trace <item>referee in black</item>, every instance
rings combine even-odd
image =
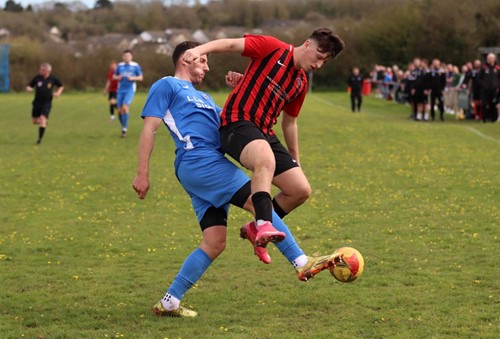
[[[52,103],[53,97],[59,97],[62,93],[64,89],[62,82],[51,74],[52,68],[49,63],[44,63],[40,65],[39,72],[29,83],[25,90],[29,92],[35,91],[35,97],[32,103],[32,118],[33,124],[39,125],[39,132],[37,144],[40,144],[44,135]],[[58,89],[53,93],[55,87]]]

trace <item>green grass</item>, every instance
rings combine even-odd
[[[408,120],[409,107],[366,97],[362,114],[350,114],[346,93],[314,93],[307,98],[300,117],[301,161],[314,191],[311,199],[285,219],[305,252],[325,254],[344,244],[361,250],[366,260],[364,275],[353,284],[339,284],[326,272],[307,283],[298,282],[293,270],[274,247],[270,247],[273,263],[267,266],[257,260],[248,242],[238,238],[239,228],[250,216],[234,208],[230,213],[227,249],[183,300],[201,315],[191,320],[155,318],[151,310],[177,272],[184,259],[200,242],[200,232],[188,198],[173,174],[173,148],[166,131],[159,133],[152,159],[151,189],[146,201],[138,200],[131,186],[135,174],[137,145],[141,124],[139,113],[146,95],[139,92],[133,104],[129,137],[121,140],[119,122],[109,123],[105,97],[98,94],[67,93],[55,100],[44,142],[36,147],[37,128],[31,124],[30,111],[31,94],[1,95],[0,134],[0,338],[429,338],[497,338],[499,332],[500,125],[455,120],[449,115],[446,122],[416,123]],[[223,104],[226,94],[213,94],[218,103]]]

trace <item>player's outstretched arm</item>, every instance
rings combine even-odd
[[[211,53],[233,52],[242,53],[244,49],[245,42],[245,38],[237,38],[235,39],[222,39],[214,40],[198,46],[194,48],[186,50],[183,56],[183,60],[188,63],[195,61],[200,58],[201,55],[205,55]]]
[[[157,131],[162,122],[161,119],[153,117],[144,117],[143,127],[139,142],[137,175],[136,173],[133,183],[133,187],[140,199],[145,199],[150,187],[149,176],[149,163],[151,154],[153,150],[155,137]]]

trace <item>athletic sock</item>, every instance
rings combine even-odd
[[[167,310],[175,310],[179,308],[180,304],[180,300],[177,298],[168,293],[167,292],[163,298],[162,298],[161,302],[163,307]]]
[[[41,140],[42,139],[45,132],[45,129],[47,128],[43,127],[39,127],[39,140]]]
[[[305,254],[299,246],[287,226],[279,216],[273,211],[272,215],[273,217],[273,226],[279,231],[285,233],[286,236],[284,240],[280,242],[274,244],[290,263],[295,266],[294,262],[300,257]]]
[[[255,211],[255,220],[259,221],[263,220],[264,221],[273,221],[273,208],[271,196],[268,192],[260,191],[253,194],[251,198]],[[256,224],[257,227],[261,225]]]
[[[293,265],[295,269],[300,268],[304,266],[308,263],[308,257],[304,254],[301,255],[292,261],[292,265]]]
[[[168,289],[165,296],[166,297],[170,295],[176,298],[180,301],[188,290],[197,282],[208,268],[212,262],[211,258],[200,248],[196,248],[186,259],[177,275]]]
[[[122,127],[123,127],[123,114],[120,114],[119,112],[118,117],[120,122]]]
[[[278,216],[279,216],[282,220],[288,213],[284,211],[278,203],[277,204],[276,198],[273,198],[272,201],[273,206],[274,210]]]
[[[123,120],[122,127],[125,129],[123,130],[127,130],[129,117],[129,113],[128,112],[123,114]]]

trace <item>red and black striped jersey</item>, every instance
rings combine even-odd
[[[306,73],[301,69],[295,69],[293,58],[294,46],[285,43],[273,37],[254,35],[245,35],[245,46],[242,55],[250,58],[251,60],[245,71],[243,79],[232,91],[225,104],[221,114],[221,125],[224,126],[233,122],[244,120],[254,122],[265,134],[274,135],[273,129],[282,110],[292,116],[297,117],[304,100],[307,90],[307,80]]]

